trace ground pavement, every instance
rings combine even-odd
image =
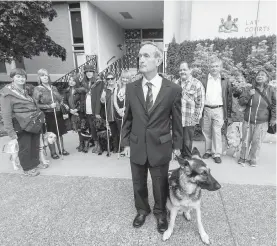
[[[40,177],[28,178],[13,170],[6,154],[0,153],[0,246],[21,245],[32,245],[36,246],[45,245],[142,245],[189,245],[194,246],[203,245],[198,234],[195,213],[192,213],[192,221],[188,222],[181,216],[177,217],[175,229],[169,241],[162,243],[161,236],[156,229],[156,222],[152,213],[147,218],[144,226],[138,229],[132,228],[132,221],[136,213],[133,204],[133,197],[129,161],[126,157],[118,160],[116,154],[110,157],[79,153],[75,150],[77,138],[75,134],[70,133],[65,136],[66,149],[72,154],[61,160],[51,161],[50,169],[42,170]],[[243,168],[236,164],[235,160],[229,156],[224,156],[222,165],[216,164],[211,160],[207,161],[213,175],[222,185],[221,191],[211,192],[203,191],[202,214],[202,220],[206,231],[210,238],[213,245],[230,246],[228,245],[267,246],[276,245],[276,143],[264,143],[261,152],[261,164],[255,168],[248,167]],[[202,154],[204,150],[204,142],[195,142]],[[152,189],[149,187],[149,203],[153,205]],[[174,160],[170,165],[170,170],[179,166]],[[1,148],[8,138],[4,137],[0,139]]]

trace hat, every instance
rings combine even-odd
[[[92,65],[85,65],[84,68],[84,73],[89,72],[95,72],[95,70]]]

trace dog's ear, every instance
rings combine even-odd
[[[200,158],[201,160],[201,156],[199,151],[195,146],[192,151],[192,157],[196,158]]]
[[[176,157],[178,161],[178,163],[179,163],[181,168],[186,168],[184,167],[189,166],[189,162],[185,159],[180,156],[175,155],[177,156]]]

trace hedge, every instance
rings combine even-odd
[[[242,38],[237,38],[219,39],[219,38],[211,40],[211,39],[200,40],[190,41],[185,41],[180,44],[177,44],[174,39],[169,45],[167,53],[167,73],[178,77],[178,71],[179,65],[182,60],[187,61],[190,65],[193,61],[193,54],[197,44],[203,44],[201,45],[207,44],[209,45],[214,44],[214,50],[218,50],[220,52],[224,51],[225,47],[228,46],[233,49],[233,59],[235,64],[241,62],[244,68],[246,64],[246,60],[252,49],[252,46],[256,46],[260,41],[266,40],[269,47],[269,51],[271,52],[276,44],[276,35],[269,36],[265,36]]]

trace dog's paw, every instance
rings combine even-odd
[[[227,150],[223,151],[222,155],[223,153],[223,155],[227,155],[227,151],[225,151]]]
[[[201,239],[204,243],[209,245],[210,243],[209,237],[207,233],[202,233],[201,235],[200,233]]]
[[[163,241],[165,241],[169,239],[172,233],[172,230],[168,229],[164,232],[163,237]]]
[[[186,211],[188,212],[184,212],[183,215],[184,216],[186,220],[191,221],[191,217],[190,212]]]

